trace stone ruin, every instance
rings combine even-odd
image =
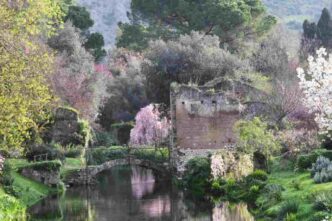
[[[249,119],[263,112],[266,108],[264,105],[256,101],[263,93],[247,84],[238,81],[222,80],[211,85],[200,86],[181,85],[174,83],[172,84],[170,97],[171,103],[171,119],[172,123],[171,140],[171,163],[177,172],[180,174],[185,170],[184,166],[190,159],[196,156],[207,156],[212,154],[221,150],[235,151],[235,146],[237,139],[233,131],[234,125],[239,119]]]

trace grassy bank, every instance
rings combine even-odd
[[[10,173],[13,180],[13,184],[12,185],[14,190],[16,194],[16,198],[26,206],[28,207],[33,205],[39,201],[40,200],[48,196],[49,195],[54,194],[58,192],[58,189],[49,187],[41,183],[34,181],[19,174],[18,171],[20,168],[25,167],[31,165],[31,163],[29,163],[25,160],[17,159],[9,159],[9,165],[10,163],[12,169]]]
[[[268,183],[281,185],[284,188],[282,192],[280,201],[275,204],[269,207],[264,211],[264,215],[272,218],[276,218],[280,215],[280,211],[284,208],[287,203],[292,202],[297,205],[298,209],[294,211],[294,215],[296,215],[296,220],[311,221],[321,221],[324,215],[328,214],[328,212],[324,213],[314,209],[314,205],[315,199],[318,195],[326,193],[332,191],[332,182],[326,183],[316,184],[310,176],[310,172],[305,172],[299,173],[292,171],[274,171],[269,176]],[[266,220],[266,217],[259,220]]]

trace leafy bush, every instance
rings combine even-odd
[[[11,175],[11,169],[12,171],[11,165],[7,162],[5,162],[3,169],[3,173],[1,177],[1,184],[3,185],[4,191],[8,194],[9,194],[13,196],[17,196],[16,192],[13,187],[13,183],[14,181]]]
[[[208,158],[202,157],[196,157],[192,159],[187,162],[186,166],[186,170],[183,177],[183,181],[184,187],[190,191],[196,196],[200,197],[204,195],[207,189],[208,190],[209,189],[211,174],[210,160]]]
[[[311,170],[311,176],[314,177],[314,181],[317,183],[321,183],[328,182],[332,181],[332,163],[329,159],[322,156],[320,156],[317,160],[315,164],[313,166]]]
[[[87,161],[88,165],[98,165],[104,163],[108,161],[117,159],[121,159],[125,158],[128,154],[128,148],[118,147],[106,148],[102,147],[102,148],[89,149],[87,152]]]
[[[320,212],[316,212],[311,219],[311,221],[329,221],[329,218],[331,218],[331,214],[330,212],[318,211]]]
[[[91,132],[91,128],[89,122],[85,120],[80,119],[78,123],[79,123],[79,134],[83,136],[85,142],[89,142],[92,138]]]
[[[324,192],[322,193],[321,193],[315,197],[313,208],[318,211],[321,211],[332,212],[332,193],[330,192]]]
[[[106,131],[102,131],[104,132],[97,132],[95,135],[95,140],[96,144],[95,145],[99,146],[103,146],[108,147],[116,144],[116,141],[111,133]]]
[[[278,213],[278,220],[282,220],[287,217],[288,214],[297,214],[297,213],[299,209],[299,202],[291,200],[284,202],[280,209]]]
[[[266,208],[268,207],[276,204],[282,200],[282,192],[284,189],[281,185],[277,184],[267,184],[263,189],[262,193],[259,197],[256,202],[257,205],[262,208]]]
[[[290,213],[286,215],[286,217],[285,221],[297,221],[297,217],[296,214]]]
[[[7,195],[0,195],[0,220],[20,220],[22,221],[26,220],[26,216],[25,211],[26,209],[18,200],[11,196]]]
[[[47,154],[47,160],[57,160],[55,159],[63,160],[66,158],[62,149],[59,145],[51,143],[52,144],[48,144],[32,145],[26,149],[26,154],[25,154],[28,161],[34,161],[36,156],[36,160],[45,160],[45,157],[39,158],[37,156]]]
[[[255,170],[254,172],[246,177],[247,180],[254,180],[267,181],[268,177],[267,173],[265,171],[261,170]]]
[[[268,125],[257,117],[250,121],[241,120],[236,123],[235,128],[235,132],[239,135],[239,139],[241,148],[244,152],[250,153],[259,152],[265,155],[266,157],[270,155],[274,152],[280,150],[281,147],[278,141],[274,136],[272,132],[268,130]]]
[[[301,155],[298,157],[296,165],[298,169],[303,171],[304,170],[310,169],[312,166],[317,160],[319,156],[323,156],[331,160],[332,160],[332,151],[330,150],[319,149],[314,151],[309,154]]]
[[[34,170],[39,170],[52,172],[53,171],[59,171],[62,165],[61,161],[59,160],[56,160],[52,161],[46,161],[33,163],[26,166],[23,168],[30,168]],[[22,168],[18,169],[20,170],[24,169]]]
[[[292,184],[293,188],[297,190],[301,190],[301,182],[298,180],[292,180]]]
[[[82,155],[84,147],[80,145],[77,146],[73,145],[69,145],[64,148],[66,150],[64,151],[65,157],[72,158],[76,158]]]

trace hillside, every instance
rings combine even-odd
[[[331,0],[263,0],[268,9],[268,12],[277,17],[291,29],[300,30],[302,29],[303,20],[307,19],[316,21],[319,17],[323,8],[326,7],[330,9],[332,6]]]

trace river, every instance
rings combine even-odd
[[[98,185],[89,188],[81,187],[70,188],[61,196],[54,196],[45,199],[29,209],[30,220],[74,221],[183,221],[254,221],[253,217],[249,213],[245,204],[230,205],[229,203],[223,203],[216,206],[209,202],[203,201],[191,200],[184,196],[183,192],[179,191],[169,182],[155,181],[152,171],[138,167],[117,167],[102,173],[98,176]]]

